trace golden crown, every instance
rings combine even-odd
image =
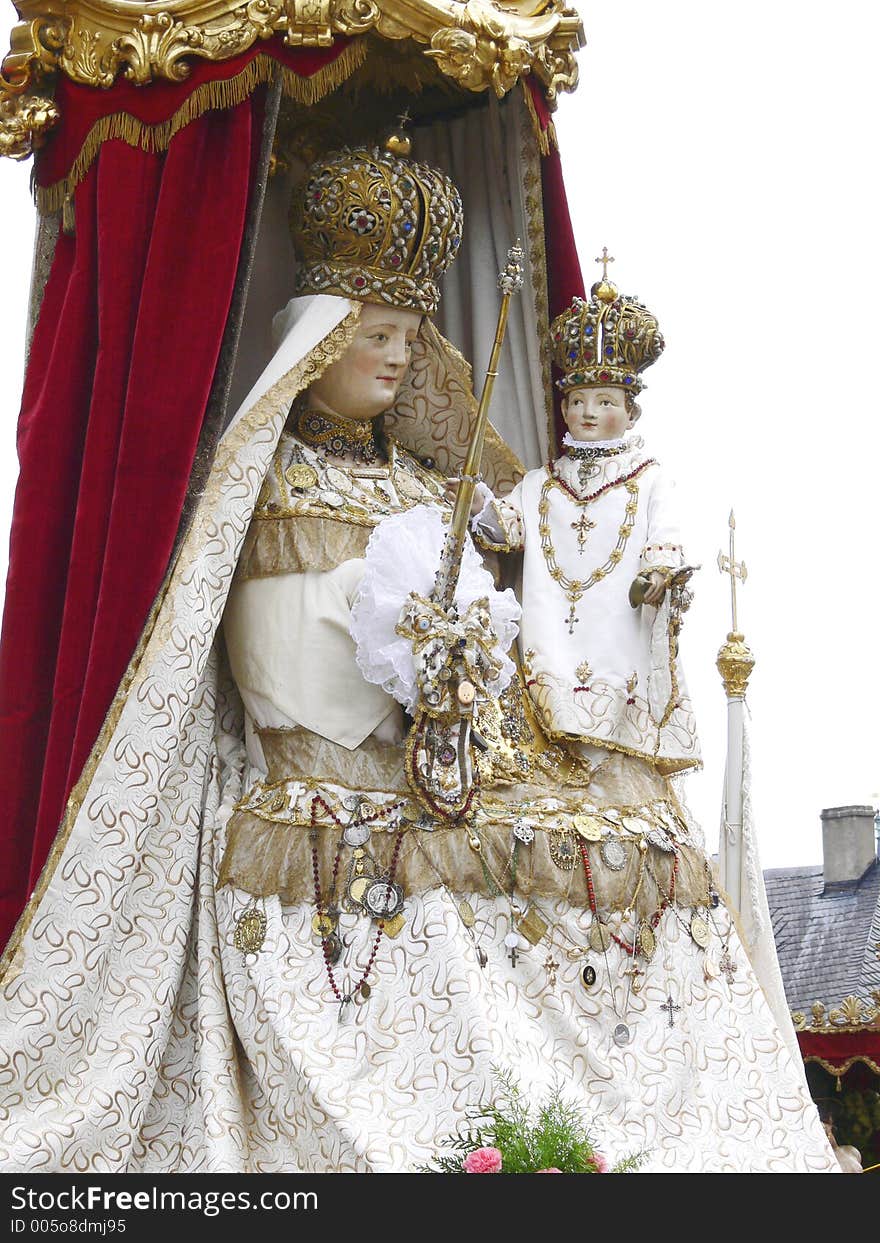
[[[608,384],[623,386],[635,394],[644,387],[640,374],[658,359],[665,345],[656,317],[634,298],[622,296],[606,276],[592,287],[590,301],[576,297],[569,308],[556,318],[551,325],[551,340],[554,363],[565,373],[557,383],[564,392],[579,387]]]
[[[330,154],[310,166],[291,207],[291,229],[298,260],[296,292],[330,293],[372,302],[380,302],[432,314],[439,303],[438,277],[451,264],[460,246],[463,220],[460,194],[446,173],[408,159],[409,141],[394,134],[385,147],[344,149]]]

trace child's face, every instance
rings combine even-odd
[[[591,387],[572,389],[562,401],[562,413],[569,432],[575,440],[584,441],[610,440],[622,436],[625,430],[632,426],[633,421],[626,406],[626,390],[621,386]]]

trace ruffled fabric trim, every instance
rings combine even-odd
[[[625,437],[620,437],[595,441],[576,440],[570,432],[566,432],[563,437],[562,444],[567,447],[578,448],[588,447],[594,449],[616,448],[626,444],[627,448],[641,447],[643,443],[640,437],[634,437],[627,441]]]
[[[445,525],[439,508],[422,504],[405,513],[386,517],[373,531],[366,550],[364,575],[352,609],[349,631],[356,645],[356,661],[366,681],[381,686],[411,713],[417,704],[416,674],[410,641],[395,632],[403,609],[411,594],[431,596],[445,538]],[[455,599],[462,613],[477,599],[487,597],[496,641],[492,651],[502,667],[497,679],[487,687],[494,696],[500,696],[514,677],[515,667],[507,655],[517,636],[521,610],[511,589],[499,593],[470,540],[465,545]]]

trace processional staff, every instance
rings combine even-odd
[[[437,581],[436,598],[445,606],[451,606],[454,597],[470,515],[470,511],[480,472],[490,405],[506,330],[511,297],[522,289],[524,277],[524,253],[518,238],[508,252],[507,263],[498,278],[498,287],[502,294],[493,345],[463,468]]]
[[[480,472],[491,398],[506,330],[510,300],[523,286],[525,256],[518,239],[508,252],[506,264],[498,279],[501,298],[494,342],[459,482],[451,520],[445,538],[430,602],[413,595],[397,631],[413,635],[419,699],[407,745],[406,777],[419,803],[435,817],[454,823],[467,819],[476,804],[478,775],[473,762],[472,745],[487,746],[472,726],[473,711],[485,697],[484,678],[497,674],[500,666],[486,645],[487,635],[480,601],[474,601],[461,615],[455,601],[472,505]],[[471,835],[471,846],[479,849],[479,839]]]
[[[716,662],[728,700],[727,761],[725,779],[723,825],[719,850],[719,878],[737,911],[742,909],[743,818],[745,723],[745,694],[755,660],[738,627],[737,600],[737,581],[744,583],[748,575],[745,561],[737,561],[735,547],[735,518],[732,510],[729,517],[729,553],[718,553],[719,570],[730,577],[732,628],[718,654]]]

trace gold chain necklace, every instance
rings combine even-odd
[[[580,620],[576,612],[577,606],[584,594],[598,582],[608,575],[620,561],[634,526],[638,505],[638,482],[632,478],[620,481],[629,494],[625,509],[624,520],[618,531],[618,541],[605,562],[594,570],[588,579],[580,580],[568,577],[559,566],[552,538],[549,516],[550,506],[550,493],[555,483],[559,482],[551,473],[543,484],[538,507],[539,520],[538,529],[542,550],[550,577],[560,585],[569,603],[569,612],[564,621],[567,625],[569,635],[574,634],[574,627]],[[594,497],[581,502],[574,498],[577,503],[588,504]]]

